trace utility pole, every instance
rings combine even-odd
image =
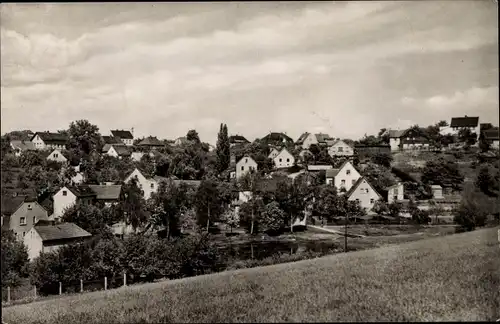
[[[348,216],[346,212],[345,217],[345,227],[344,244],[344,252],[347,253],[347,226]]]

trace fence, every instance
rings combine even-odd
[[[51,296],[56,296],[64,294],[69,294],[80,293],[104,290],[119,288],[137,282],[139,278],[135,278],[124,273],[123,275],[111,277],[103,277],[102,279],[89,281],[80,280],[65,282],[58,282],[46,285],[42,288],[32,285],[28,282],[25,282],[19,286],[15,287],[2,287],[2,305],[6,305],[31,302],[40,298],[47,298]]]

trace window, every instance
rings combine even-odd
[[[63,196],[67,196],[67,191],[65,190],[62,192]]]
[[[248,159],[245,159],[245,163],[248,163]]]
[[[339,147],[338,150],[338,152],[343,152],[343,147]]]
[[[244,166],[242,166],[241,168],[242,172],[244,170]]]
[[[345,185],[345,180],[341,180],[341,185]]]
[[[23,236],[24,238],[26,233],[24,232],[23,232]]]
[[[373,204],[374,203],[374,199],[372,197],[370,200],[370,204]]]
[[[30,204],[28,204],[27,208],[28,210],[32,210],[32,205]]]
[[[36,224],[36,216],[33,216],[33,224]]]
[[[287,158],[287,162],[290,162],[290,160],[291,159]]]
[[[395,188],[394,191],[394,195],[398,195],[398,188]]]
[[[369,189],[367,187],[365,190],[366,193],[369,193]]]
[[[279,162],[282,162],[282,158],[281,159],[280,157]]]
[[[353,184],[351,185],[354,185],[356,181],[357,180],[352,179],[351,183]]]
[[[58,158],[58,154],[54,154],[53,156],[54,158]]]
[[[20,217],[20,225],[26,225],[26,218],[24,217]]]
[[[154,183],[151,183],[150,186],[152,190],[154,187]]]
[[[394,200],[398,200],[398,196],[396,194],[393,198]]]
[[[348,175],[351,173],[350,170],[347,170],[346,173]]]

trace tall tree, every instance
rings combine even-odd
[[[230,161],[230,145],[229,141],[227,125],[225,124],[221,124],[220,129],[218,134],[218,138],[216,146],[217,164],[217,169],[220,174],[229,167]]]
[[[197,192],[195,202],[195,208],[196,208],[198,224],[201,226],[206,225],[207,233],[210,227],[210,222],[213,222],[218,219],[223,209],[222,206],[222,202],[219,194],[218,185],[216,181],[212,180],[203,180],[200,185]]]
[[[279,181],[277,185],[276,201],[278,202],[282,210],[289,216],[290,222],[290,231],[293,232],[293,223],[297,217],[305,217],[304,211],[312,198],[312,193],[305,178],[298,177],[294,182],[287,178]]]
[[[91,124],[88,120],[78,120],[75,122],[71,122],[68,132],[69,138],[69,148],[77,149],[85,155],[89,155],[93,150],[100,152],[103,144],[102,138],[99,132],[99,128],[95,125]]]
[[[134,177],[127,183],[122,186],[123,198],[120,202],[119,208],[122,212],[124,216],[124,220],[127,225],[130,224],[135,230],[142,225],[146,223],[148,216],[146,210],[146,202],[144,198],[142,189],[139,188],[138,184],[138,180]]]
[[[28,268],[29,264],[28,259],[28,253],[25,245],[14,237],[13,232],[2,227],[1,244],[1,277],[2,287],[11,286],[17,286],[20,282],[20,278],[28,276]]]
[[[186,136],[186,139],[189,141],[191,141],[197,144],[200,144],[201,142],[200,138],[199,137],[198,132],[195,130],[189,130]]]

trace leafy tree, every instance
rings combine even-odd
[[[127,183],[122,186],[123,199],[120,202],[118,207],[120,211],[124,214],[125,222],[127,224],[131,224],[134,230],[143,225],[147,221],[148,217],[146,210],[146,202],[145,202],[142,189],[139,188],[137,178],[134,177]]]
[[[26,150],[21,153],[20,158],[20,162],[21,166],[25,169],[28,169],[37,166],[43,167],[45,164],[45,160],[41,155],[40,151]]]
[[[230,161],[230,145],[229,141],[227,125],[221,124],[219,132],[216,146],[217,162],[217,169],[219,173],[223,172],[225,170],[229,167]]]
[[[69,127],[68,133],[69,137],[69,145],[70,149],[75,149],[79,151],[84,155],[88,155],[94,150],[100,153],[104,144],[101,136],[99,132],[99,128],[95,125],[91,124],[88,120],[78,120],[71,123]]]
[[[209,230],[210,222],[216,221],[222,212],[222,202],[219,195],[218,185],[216,181],[210,180],[203,180],[200,185],[197,192],[196,197],[195,204],[197,215],[198,224],[201,226],[202,224],[206,224],[207,231]]]
[[[386,153],[377,153],[371,157],[371,160],[375,163],[382,166],[389,168],[391,167],[391,162],[392,164],[393,159],[391,155]]]
[[[431,220],[429,216],[429,212],[425,210],[421,210],[417,208],[415,209],[413,209],[410,213],[413,221],[417,223],[418,224],[428,224]]]
[[[316,214],[317,214],[323,218],[330,219],[333,217],[337,217],[344,214],[343,198],[338,195],[335,187],[330,185],[323,185],[319,187],[318,194],[316,197],[313,208]]]
[[[106,225],[112,225],[114,222],[113,216],[111,213],[105,212],[100,208],[96,206],[87,204],[82,204],[78,203],[70,207],[65,210],[62,216],[62,220],[65,222],[70,222],[74,223],[83,229],[94,235],[102,233],[106,231]]]
[[[201,141],[198,134],[196,130],[189,130],[186,136],[186,139],[189,141],[193,142],[197,144],[201,144]]]
[[[488,166],[483,166],[479,171],[475,184],[478,189],[486,195],[496,197],[497,195],[496,191],[498,190],[498,183],[495,179],[490,173]]]
[[[243,203],[240,207],[239,213],[240,219],[240,226],[244,227],[251,235],[253,235],[259,232],[259,220],[261,215],[264,210],[265,206],[263,199],[257,195],[253,195],[248,201]]]
[[[207,153],[201,150],[200,146],[195,144],[191,144],[184,147],[174,153],[171,162],[169,166],[169,174],[176,176],[180,179],[187,180],[197,180],[201,179],[204,173],[204,161]]]
[[[388,214],[393,217],[395,217],[399,216],[403,206],[402,205],[402,204],[398,202],[395,202],[388,204],[387,209],[388,207]]]
[[[1,244],[1,275],[2,287],[12,286],[16,286],[20,284],[20,279],[28,276],[28,265],[29,265],[27,248],[24,244],[16,239],[13,232],[2,227]]]
[[[284,227],[284,223],[286,219],[286,215],[285,214],[277,202],[272,202],[267,204],[263,210],[259,220],[259,229],[265,232],[273,232],[275,233],[279,231]]]
[[[492,213],[492,204],[483,193],[477,191],[472,188],[466,188],[463,193],[460,205],[453,211],[454,217],[454,222],[459,225],[464,229],[468,231],[474,230],[476,227],[485,226],[488,215]]]
[[[383,201],[379,200],[377,200],[374,205],[373,207],[373,211],[378,214],[380,215],[384,215],[388,213],[389,213],[389,208],[387,204]]]
[[[378,138],[380,143],[382,143],[389,144],[390,140],[389,132],[388,132],[386,128],[381,128],[378,134]]]
[[[458,168],[458,164],[441,158],[433,161],[428,161],[422,171],[421,181],[425,184],[430,185],[436,184],[440,185],[444,188],[447,187],[451,187],[459,191],[464,180],[464,178],[461,174]]]
[[[230,207],[231,208],[226,208],[226,209],[222,215],[222,221],[230,228],[231,234],[233,229],[234,228],[238,226],[240,221],[235,209]]]
[[[436,125],[439,127],[445,127],[450,125],[446,122],[448,121],[443,120],[439,121]]]
[[[477,135],[467,128],[463,128],[459,130],[458,137],[459,141],[464,143],[468,146],[471,146],[475,144],[477,140]]]
[[[296,217],[301,215],[305,217],[304,212],[306,207],[312,199],[312,193],[309,189],[306,181],[302,180],[301,178],[297,178],[294,182],[289,179],[284,179],[278,182],[277,187],[276,200],[279,204],[281,208],[290,218],[290,229],[293,233],[293,227],[292,225]]]

